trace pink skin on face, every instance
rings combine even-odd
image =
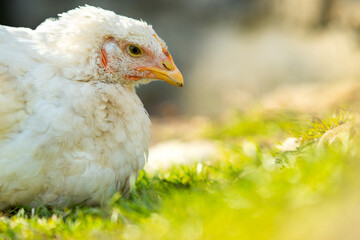
[[[155,57],[154,53],[150,49],[142,48],[143,54],[138,57],[130,55],[127,50],[128,46],[132,43],[124,42],[118,42],[111,38],[107,39],[104,44],[99,53],[101,66],[107,71],[112,74],[120,71],[116,71],[116,63],[121,61],[127,64],[126,71],[130,73],[122,77],[133,81],[137,81],[143,79],[156,79],[165,81],[173,85],[183,87],[183,78],[173,61],[171,55],[156,36],[157,41],[161,44],[163,55],[159,58]],[[122,61],[123,57],[127,58],[127,61]],[[129,54],[124,56],[120,54]]]

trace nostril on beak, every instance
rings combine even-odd
[[[172,71],[173,69],[173,68],[172,64],[167,62],[163,62],[162,64],[167,70]]]

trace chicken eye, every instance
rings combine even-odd
[[[135,57],[141,56],[143,54],[143,50],[141,48],[134,45],[130,45],[129,44],[128,49],[129,54]]]

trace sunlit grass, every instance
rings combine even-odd
[[[15,208],[4,211],[0,220],[0,238],[11,239],[25,238],[30,239],[173,239],[339,239],[337,234],[350,231],[345,226],[358,224],[357,219],[348,218],[349,208],[355,213],[360,210],[357,204],[359,199],[358,154],[356,150],[357,139],[328,146],[317,146],[319,139],[327,131],[350,121],[342,115],[316,121],[307,120],[292,113],[251,113],[247,115],[238,114],[230,121],[220,124],[215,124],[205,133],[206,137],[220,142],[221,154],[217,158],[185,166],[177,166],[151,174],[142,171],[128,199],[115,195],[107,205],[99,208],[93,207],[76,206],[66,209],[52,209],[43,207],[38,209]],[[300,137],[303,143],[296,151],[286,152],[279,151],[276,146],[287,137]],[[348,144],[351,151],[345,151],[341,144]],[[355,227],[351,236],[358,236]]]

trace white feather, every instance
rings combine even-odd
[[[138,41],[160,51],[162,47],[151,37],[154,32],[150,26],[143,22],[116,15],[112,12],[93,7],[86,6],[62,14],[59,20],[47,20],[35,30],[0,26],[0,190],[0,209],[17,204],[36,206],[40,204],[60,206],[83,202],[90,204],[97,204],[107,200],[116,190],[126,194],[129,189],[129,180],[132,175],[136,175],[144,166],[150,132],[150,120],[132,85],[123,85],[119,82],[107,83],[97,66],[97,52],[103,38],[108,35]]]

